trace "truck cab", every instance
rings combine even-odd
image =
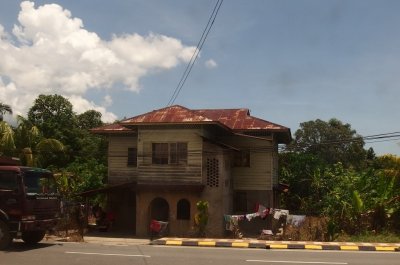
[[[44,169],[14,165],[0,165],[0,249],[4,249],[9,246],[14,238],[21,238],[25,243],[32,244],[37,243],[43,239],[46,231],[54,229],[58,222],[60,217],[60,197],[57,192],[56,185],[53,175],[50,171]]]

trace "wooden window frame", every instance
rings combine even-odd
[[[137,167],[137,148],[128,148],[127,162],[127,166],[130,167]]]
[[[250,151],[240,150],[242,151],[235,151],[234,153],[234,157],[233,161],[234,167],[250,167],[250,159],[251,161]]]
[[[187,142],[171,142],[167,143],[152,143],[152,164],[163,165],[187,165],[188,159],[188,146]]]

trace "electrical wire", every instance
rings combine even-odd
[[[287,150],[292,150],[300,148],[301,149],[305,149],[316,146],[325,145],[335,145],[346,144],[354,142],[373,143],[379,142],[394,141],[400,140],[400,132],[393,132],[389,133],[385,133],[373,135],[365,136],[354,137],[354,138],[339,139],[329,141],[325,141],[317,143],[311,144],[297,143],[291,144],[287,146],[280,146],[279,149],[284,151]]]
[[[218,0],[215,6],[204,30],[199,41],[193,54],[179,82],[172,95],[167,104],[167,106],[171,106],[174,103],[182,89],[195,63],[203,46],[212,27],[218,14],[220,8],[223,2],[223,0]]]

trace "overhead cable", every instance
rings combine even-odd
[[[172,95],[167,104],[167,106],[171,106],[175,101],[183,87],[196,61],[203,46],[212,27],[214,23],[220,8],[223,2],[223,0],[218,0],[215,6],[204,30],[199,41],[193,54],[179,82]]]
[[[357,142],[372,143],[390,141],[395,141],[400,139],[400,132],[393,132],[389,133],[385,133],[366,136],[360,136],[352,138],[339,139],[324,141],[316,143],[309,144],[299,143],[295,143],[285,147],[280,147],[281,150],[289,150],[297,148],[309,148],[314,146],[325,145],[335,145],[346,144],[354,142]]]

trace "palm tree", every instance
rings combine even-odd
[[[12,155],[14,150],[15,150],[14,136],[14,132],[10,125],[4,121],[0,121],[0,155],[5,155],[10,156]]]
[[[51,157],[61,155],[64,151],[65,147],[61,142],[55,139],[48,138],[44,138],[38,128],[32,124],[29,120],[19,115],[17,118],[18,121],[18,125],[15,131],[15,139],[17,148],[21,155],[22,161],[28,166],[42,166],[46,165],[47,160],[51,159]]]
[[[0,121],[3,121],[3,115],[7,113],[10,114],[12,114],[12,108],[8,105],[0,102]]]

